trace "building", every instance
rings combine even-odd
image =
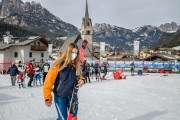
[[[85,15],[86,16],[82,19],[81,34],[78,34],[70,35],[65,39],[63,44],[59,50],[60,52],[64,52],[64,51],[69,43],[75,43],[79,48],[80,49],[82,48],[82,44],[83,40],[87,40],[88,42],[86,49],[85,56],[84,54],[84,59],[87,60],[97,59],[93,54],[92,48],[93,44],[92,42],[93,40],[93,31],[92,22],[89,16],[88,9],[88,5],[87,0],[86,0]],[[56,59],[58,55],[58,53],[55,55],[50,57],[53,59]]]
[[[81,31],[81,37],[83,40],[87,40],[88,42],[88,47],[92,53],[92,49],[93,41],[92,43],[93,39],[93,30],[91,18],[89,17],[88,6],[87,0],[86,1],[85,16],[82,20]]]
[[[82,45],[83,39],[82,39],[80,34],[76,34],[78,35],[73,35],[68,37],[63,44],[59,50],[60,52],[64,52],[64,51],[69,43],[75,43],[79,48],[80,50],[82,47]],[[93,53],[90,51],[89,46],[87,46],[85,56],[84,55],[85,59],[85,60],[96,59],[95,57],[94,59]]]
[[[34,36],[26,38],[22,38],[18,40],[16,38],[16,41],[13,40],[11,35],[6,35],[3,40],[0,44],[0,71],[5,70],[7,70],[8,66],[13,62],[18,63],[18,61],[22,61],[24,63],[28,62],[30,60],[35,59],[36,62],[41,62],[39,61],[44,60],[48,59],[48,43],[47,39],[44,38],[39,36]]]

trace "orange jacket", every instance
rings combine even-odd
[[[52,98],[51,91],[52,93],[52,88],[54,84],[60,68],[60,65],[55,66],[53,65],[52,64],[46,76],[44,86],[43,88],[44,100],[48,102],[52,102]],[[80,76],[80,80],[81,79],[85,80],[84,77]]]

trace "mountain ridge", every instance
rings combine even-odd
[[[58,17],[50,13],[47,9],[42,7],[40,3],[37,3],[33,1],[31,2],[26,2],[24,3],[20,0],[2,0],[2,1],[0,4],[0,15],[2,19],[3,17],[5,23],[16,25],[33,31],[44,35],[48,37],[63,36],[70,34],[74,34],[79,33],[78,29],[74,26],[70,24],[65,22]]]
[[[19,26],[23,28],[51,39],[51,40],[55,40],[56,37],[65,36],[72,34],[80,34],[78,28],[64,21],[59,17],[55,16],[52,14],[45,8],[39,3],[33,1],[31,2],[25,2],[25,3],[20,0],[2,0],[2,2],[0,2],[0,17],[3,22],[14,25]],[[94,42],[98,42],[103,41],[115,47],[120,50],[129,49],[133,49],[133,44],[134,40],[139,40],[140,42],[140,49],[145,48],[153,48],[158,41],[168,30],[173,31],[177,30],[179,26],[174,22],[170,23],[161,24],[159,27],[150,25],[145,25],[132,29],[127,29],[123,27],[118,27],[118,26],[105,23],[95,23],[93,27],[94,32],[93,37],[94,35]]]

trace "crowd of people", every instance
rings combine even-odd
[[[40,85],[44,84],[45,79],[48,72],[50,66],[47,61],[43,62],[35,62],[34,60],[30,60],[30,61],[25,64],[23,64],[20,60],[17,65],[13,62],[9,67],[8,72],[9,76],[10,74],[12,86],[15,86],[16,82],[19,86],[19,88],[24,87],[25,87],[25,81],[24,83],[25,78],[28,79],[28,83],[27,87],[31,87],[34,85],[38,86],[37,85],[39,84]],[[98,61],[97,61],[94,63],[88,63],[88,61],[84,60],[84,61],[82,64],[82,75],[85,79],[86,78],[85,82],[91,83],[91,79],[94,79],[95,76],[96,81],[104,80],[107,78],[105,78],[107,74],[108,70],[108,63],[106,62],[104,62],[100,65]],[[31,84],[34,83],[33,85]],[[29,78],[26,78],[27,77]]]
[[[33,83],[33,80],[37,87],[39,81],[39,85],[45,84],[44,83],[46,75],[48,72],[50,66],[47,61],[43,62],[37,63],[33,60],[30,60],[30,61],[25,64],[24,64],[20,61],[19,61],[17,66],[13,61],[12,64],[9,66],[8,71],[9,75],[11,76],[11,80],[12,86],[15,86],[16,82],[19,86],[19,88],[24,87],[25,87],[25,81],[24,81],[27,76],[29,79],[27,87],[32,87],[32,81]]]
[[[108,69],[108,63],[106,62],[104,62],[100,65],[97,60],[95,63],[90,63],[92,64],[88,63],[85,59],[82,65],[82,74],[86,79],[85,83],[86,82],[87,84],[87,79],[90,84],[91,82],[91,78],[95,77],[96,79],[96,81],[104,80],[106,79],[105,76],[107,75]],[[102,73],[103,75],[100,74]]]

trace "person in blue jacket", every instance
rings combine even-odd
[[[16,78],[16,77],[18,74],[18,69],[13,61],[12,64],[9,68],[8,71],[9,75],[10,73],[12,86],[15,86]]]

